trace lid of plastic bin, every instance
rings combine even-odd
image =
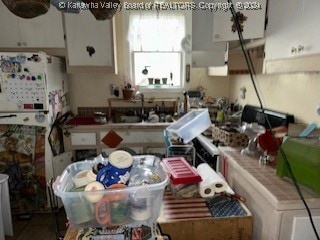
[[[184,157],[170,157],[162,159],[162,161],[169,172],[170,172],[171,176],[171,183],[174,184],[185,184],[196,183],[201,182],[202,179],[195,169],[186,161]]]

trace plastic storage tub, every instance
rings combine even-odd
[[[77,162],[70,164],[56,180],[52,186],[55,194],[61,198],[70,224],[73,228],[98,227],[107,227],[123,225],[151,224],[156,221],[160,213],[165,188],[169,182],[169,178],[161,166],[159,158],[156,174],[161,179],[157,183],[121,188],[87,192],[83,191],[72,191],[75,187],[72,178],[78,173],[82,171],[92,169],[98,162],[94,160],[90,161],[88,160]],[[139,156],[133,156],[133,165],[139,165],[142,161],[155,163],[154,161],[157,157],[150,155],[141,155]],[[101,199],[98,201],[92,202],[90,199]]]
[[[182,138],[184,143],[188,143],[193,139],[206,130],[211,126],[211,122],[209,114],[208,109],[197,109],[191,111],[185,115],[183,116],[177,121],[173,123],[168,127],[165,129],[170,133],[175,134]]]

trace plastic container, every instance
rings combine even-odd
[[[175,199],[176,198],[187,198],[194,197],[198,196],[198,183],[202,180],[200,175],[197,173],[196,169],[191,166],[185,159],[184,157],[170,157],[168,158],[164,158],[162,161],[166,169],[170,174],[170,188]]]
[[[189,142],[200,134],[206,130],[211,126],[211,122],[209,114],[208,109],[197,109],[191,111],[172,124],[168,127],[166,129],[169,133],[178,135],[181,139],[182,138],[184,143],[188,143]]]
[[[98,191],[76,191],[74,184],[72,180],[75,175],[81,171],[90,169],[98,163],[94,160],[90,161],[88,160],[77,162],[70,164],[56,180],[53,184],[54,193],[61,198],[70,224],[74,228],[97,227],[107,227],[123,225],[135,225],[140,223],[145,224],[153,223],[159,216],[163,200],[164,189],[169,182],[169,178],[163,169],[159,161],[157,161],[157,166],[155,166],[156,157],[149,155],[133,156],[133,166],[142,167],[146,167],[150,163],[153,170],[160,179],[157,183],[135,186],[127,186],[120,188],[115,188]],[[96,200],[93,202],[89,200],[94,199]]]
[[[297,181],[311,188],[318,194],[320,194],[320,184],[319,186],[320,178],[320,142],[318,141],[302,139],[291,139],[289,138],[281,145],[283,150],[290,165],[292,171]],[[281,153],[278,151],[277,158],[277,169],[276,174],[281,177],[290,177],[289,171],[286,165]]]

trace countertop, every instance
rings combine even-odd
[[[91,130],[114,129],[128,129],[133,128],[138,129],[159,128],[165,128],[172,124],[171,122],[163,122],[153,123],[149,122],[127,123],[112,123],[114,122],[100,123],[94,122],[94,121],[93,117],[77,117],[68,121],[64,126],[65,129],[70,129],[76,127],[79,129]]]
[[[249,182],[254,186],[257,191],[266,196],[269,201],[277,210],[302,209],[304,206],[302,201],[291,179],[287,178],[282,178],[276,175],[276,169],[271,167],[271,166],[260,164],[258,159],[253,158],[241,155],[240,150],[228,147],[219,147],[220,152],[228,158],[228,164],[232,164],[236,171],[246,177]],[[315,193],[309,188],[299,184],[302,193],[307,203],[310,208],[320,208],[320,196]]]

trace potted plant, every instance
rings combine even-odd
[[[134,84],[132,80],[125,77],[124,78],[124,85],[122,89],[123,97],[123,99],[127,100],[131,100],[133,98],[135,90]]]

